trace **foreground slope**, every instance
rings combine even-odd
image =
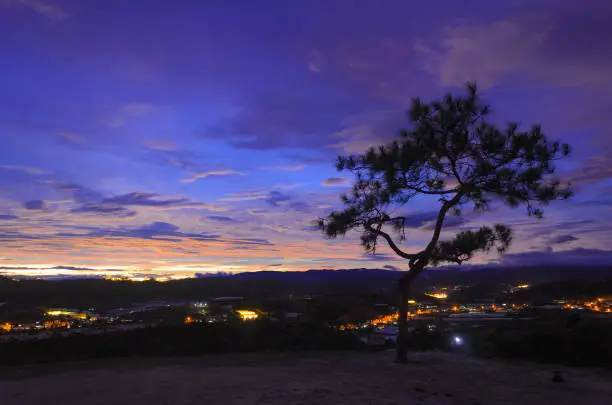
[[[274,354],[224,355],[193,359],[132,360],[128,359],[78,364],[9,368],[0,370],[0,390],[3,405],[52,404],[74,405],[95,404],[177,404],[337,404],[435,404],[439,405],[546,404],[609,404],[612,397],[612,374],[597,370],[563,368],[530,364],[512,364],[448,354],[432,353],[414,354],[412,364],[400,365],[391,363],[392,353],[318,353],[275,355]],[[552,382],[553,371],[562,370],[565,383]]]

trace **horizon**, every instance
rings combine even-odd
[[[475,80],[493,111],[493,122],[520,121],[522,129],[540,123],[547,137],[572,145],[572,157],[558,165],[558,177],[571,182],[578,193],[569,201],[550,204],[543,219],[528,218],[523,208],[512,210],[494,202],[492,212],[447,218],[443,239],[459,231],[502,221],[516,232],[514,244],[504,256],[482,255],[463,267],[478,265],[505,266],[611,265],[612,147],[608,134],[612,126],[608,111],[612,103],[612,54],[608,50],[612,4],[595,1],[494,2],[474,0],[469,8],[449,0],[409,6],[404,2],[353,5],[319,0],[301,4],[271,1],[232,7],[221,2],[182,1],[172,5],[156,0],[145,3],[62,0],[0,0],[0,30],[6,63],[0,66],[0,238],[0,275],[56,277],[67,276],[196,277],[196,273],[271,271],[335,270],[361,268],[401,270],[406,264],[381,243],[376,255],[365,255],[356,234],[327,241],[311,222],[340,206],[340,195],[349,189],[352,178],[333,169],[336,156],[363,152],[368,147],[389,141],[409,124],[405,114],[414,96],[429,101],[450,92],[457,95],[467,81]],[[408,237],[401,248],[412,252],[428,241],[437,211],[435,198],[419,198],[406,207]]]
[[[213,277],[229,277],[247,274],[268,273],[284,274],[289,273],[332,272],[378,272],[401,273],[409,270],[392,267],[391,266],[377,267],[305,269],[295,270],[281,270],[261,269],[246,271],[233,271],[225,272],[219,271],[197,272],[190,275],[178,275],[171,273],[151,273],[144,269],[137,271],[125,271],[114,269],[98,270],[83,268],[71,268],[67,266],[57,266],[53,268],[28,268],[18,267],[12,268],[6,267],[0,268],[0,277],[15,280],[39,280],[58,281],[74,279],[91,279],[113,281],[130,281],[141,282],[145,281],[168,282],[192,279],[203,279]],[[574,269],[579,266],[575,264],[557,264],[507,265],[499,263],[470,263],[472,264],[433,266],[426,269],[426,277],[432,273],[453,271],[467,274],[472,272],[500,270],[509,272],[528,269],[532,270],[569,269]],[[580,265],[581,271],[587,270],[608,269],[612,266],[611,264],[593,264],[588,266]]]

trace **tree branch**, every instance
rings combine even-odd
[[[435,248],[438,242],[441,232],[446,214],[450,208],[458,204],[463,194],[462,192],[459,192],[450,200],[444,202],[438,214],[432,238],[427,246],[424,251],[424,254],[428,259],[431,254]]]
[[[364,228],[377,236],[383,237],[387,242],[390,248],[399,256],[407,260],[411,260],[419,254],[409,254],[401,250],[393,240],[391,236],[387,233],[383,231],[379,228],[374,228],[371,223],[364,223]]]

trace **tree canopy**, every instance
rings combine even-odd
[[[410,125],[408,129],[401,130],[397,139],[387,144],[371,148],[362,155],[338,157],[337,170],[353,172],[355,179],[351,192],[342,196],[344,209],[331,212],[328,216],[318,220],[318,226],[329,239],[341,236],[354,229],[360,231],[362,246],[369,252],[374,252],[381,237],[397,255],[408,260],[414,277],[427,265],[445,262],[461,263],[472,258],[475,253],[495,249],[502,253],[512,242],[512,229],[502,224],[462,231],[449,240],[439,240],[447,214],[460,216],[466,208],[488,212],[493,201],[501,201],[513,208],[525,205],[528,215],[541,218],[544,206],[555,199],[565,199],[571,196],[570,185],[561,183],[551,176],[555,171],[555,161],[570,154],[570,145],[549,141],[538,124],[523,132],[515,122],[501,128],[487,121],[491,108],[479,98],[475,84],[467,84],[465,93],[459,96],[447,95],[442,100],[426,103],[414,98],[408,116]],[[440,205],[430,241],[418,252],[405,252],[398,242],[406,238],[405,229],[406,216],[394,214],[418,196],[437,197]]]

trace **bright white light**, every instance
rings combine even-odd
[[[463,338],[459,336],[454,336],[453,341],[455,345],[462,345],[463,343]]]

